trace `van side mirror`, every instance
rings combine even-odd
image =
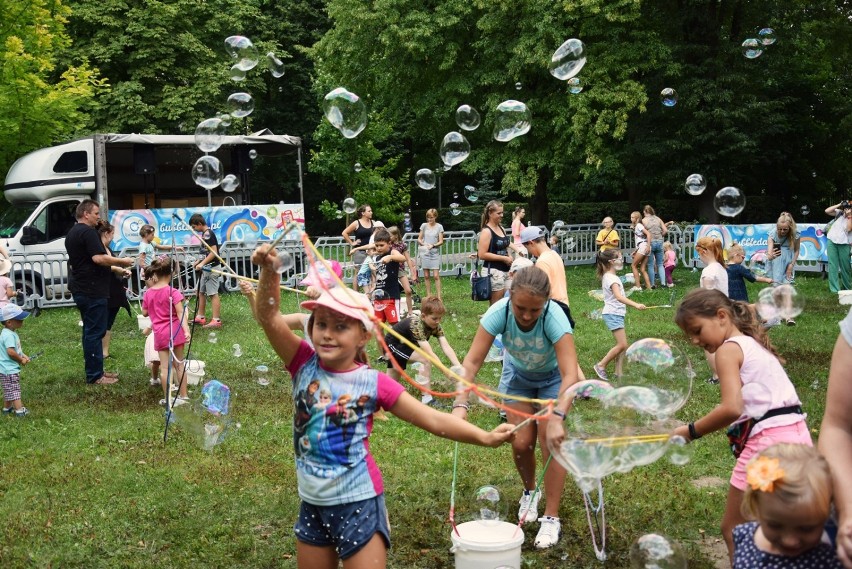
[[[23,246],[33,245],[46,242],[46,237],[42,231],[33,226],[24,226],[22,229],[23,233],[20,242]]]

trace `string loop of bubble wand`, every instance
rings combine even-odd
[[[539,494],[544,477],[553,457],[552,453],[548,458],[539,476],[535,487],[533,491],[533,495]],[[517,533],[525,522],[526,516],[529,510],[529,506],[528,509],[524,511],[522,516],[520,518],[512,537],[514,538],[517,534]]]
[[[459,446],[459,442],[456,440],[454,448],[453,467],[451,487],[450,501],[449,520],[451,525],[457,536],[460,536],[455,523],[455,498],[458,464]]]

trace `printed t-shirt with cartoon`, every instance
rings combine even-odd
[[[3,327],[0,333],[0,349],[3,351],[0,354],[0,373],[6,375],[19,374],[21,369],[20,363],[12,359],[8,353],[8,348],[13,348],[19,356],[23,356],[20,339],[17,333],[7,328]]]
[[[383,494],[383,483],[380,471],[369,449],[369,438],[373,425],[373,414],[378,408],[391,409],[405,388],[390,377],[362,364],[355,364],[351,370],[341,372],[324,369],[315,351],[303,340],[287,369],[292,374],[295,412],[294,417],[294,449],[299,495],[307,503],[318,506],[346,504],[371,498]]]
[[[617,285],[622,297],[624,294],[623,284],[618,276],[612,273],[604,273],[602,280],[602,286],[604,297],[604,307],[601,314],[609,314],[619,316],[626,316],[626,305],[616,298],[612,290],[612,285]]]
[[[375,290],[383,290],[385,294],[384,299],[401,299],[401,292],[398,279],[399,273],[399,263],[395,262],[383,263],[381,260],[386,256],[391,254],[388,252],[377,256],[375,265],[376,275],[376,281]]]
[[[505,352],[516,369],[531,372],[550,371],[558,367],[554,345],[567,333],[573,332],[564,311],[553,301],[547,301],[544,309],[531,330],[525,332],[519,328],[509,305],[511,299],[503,298],[490,307],[481,320],[481,325],[487,332],[495,337],[501,333]]]

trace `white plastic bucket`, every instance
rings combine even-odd
[[[451,532],[451,539],[453,543],[451,550],[455,556],[455,569],[493,569],[497,567],[504,567],[516,569],[521,569],[521,547],[524,541],[523,531],[515,524],[503,521],[493,522],[472,521],[457,525],[458,535],[455,530]]]
[[[204,368],[205,366],[205,362],[198,360],[194,360],[190,359],[185,361],[185,376],[187,385],[198,385],[202,380],[205,374]]]
[[[137,318],[137,324],[140,331],[142,331],[146,328],[150,328],[152,325],[151,320],[149,316],[144,316],[138,313]]]

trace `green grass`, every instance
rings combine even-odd
[[[298,506],[291,443],[292,405],[288,379],[240,295],[223,297],[224,327],[216,344],[209,343],[206,330],[195,333],[193,355],[207,362],[207,373],[233,387],[235,420],[241,423],[214,452],[204,452],[177,426],[164,444],[160,391],[146,385],[149,375],[142,362],[143,338],[125,313],[117,319],[108,368],[121,371],[121,382],[109,387],[85,386],[76,310],[55,308],[27,321],[20,333],[26,353],[46,352],[22,372],[23,400],[33,414],[26,420],[3,417],[0,428],[0,562],[5,567],[295,567],[295,541],[291,530]],[[727,487],[696,488],[691,481],[710,475],[728,480],[733,463],[723,434],[710,435],[694,445],[693,459],[683,468],[664,461],[605,479],[609,567],[626,567],[629,545],[643,533],[662,532],[685,544],[692,569],[712,567],[697,544],[717,537]],[[394,543],[388,559],[390,568],[453,568],[447,519],[454,443],[428,435],[395,418],[375,425],[371,446],[384,475]],[[808,300],[797,327],[776,327],[770,332],[808,412],[810,425],[815,431],[823,415],[827,371],[838,322],[845,313],[818,277],[799,277],[798,289]],[[541,553],[531,548],[535,527],[528,528],[522,567],[600,567],[593,554],[579,490],[569,480],[560,510],[565,534],[558,547]],[[503,490],[508,509],[513,510],[521,487],[507,446],[498,450],[461,446],[456,515],[463,522],[475,487],[492,483]],[[627,338],[660,337],[680,346],[699,371],[691,399],[677,418],[695,419],[718,403],[718,388],[704,383],[706,368],[701,351],[691,347],[672,321],[673,309],[628,312]],[[612,337],[602,323],[583,316],[601,305],[585,294],[600,285],[589,267],[567,269],[572,310],[578,323],[576,341],[580,362],[585,372],[612,346]],[[461,358],[470,344],[485,303],[470,302],[468,281],[444,278],[444,292],[450,313],[445,320],[446,333]],[[478,407],[470,419],[487,430],[497,425],[496,412]],[[267,388],[254,383],[250,373],[257,364],[269,364],[273,381]],[[678,297],[697,284],[698,272],[676,271]],[[666,304],[670,292],[662,289],[633,297],[647,304]],[[485,364],[479,379],[496,386],[497,364]],[[296,310],[294,295],[285,295],[283,310]],[[241,344],[243,357],[233,358],[231,345]],[[753,300],[759,287],[750,288]]]

